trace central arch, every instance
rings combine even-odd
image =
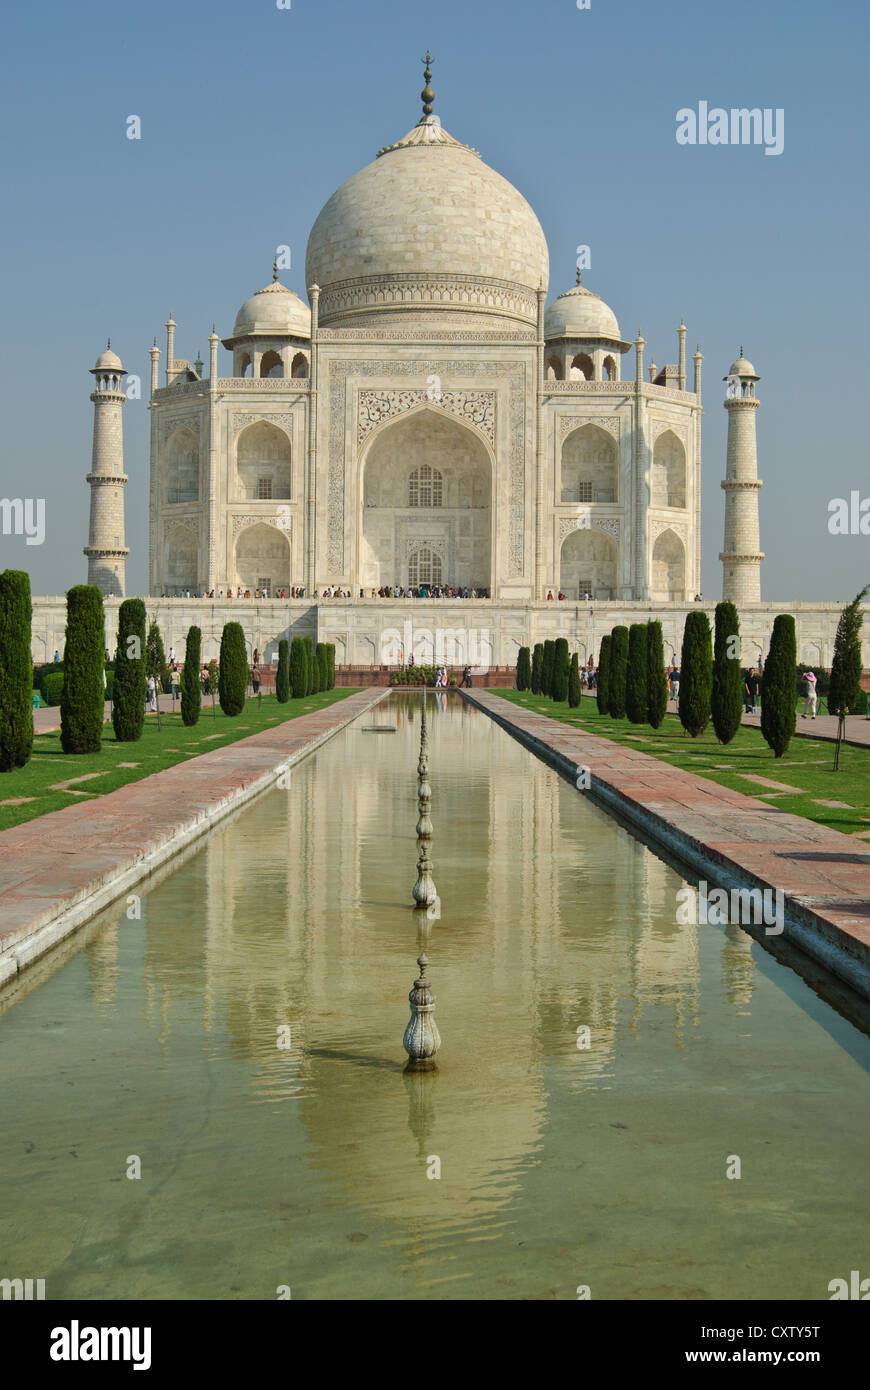
[[[582,600],[588,594],[591,599],[611,600],[616,595],[618,552],[616,542],[609,534],[598,528],[574,530],[566,536],[561,548],[560,565],[560,588],[569,599]]]
[[[493,465],[491,455],[484,440],[473,429],[435,409],[425,407],[381,427],[369,445],[361,466],[361,517],[357,572],[359,585],[365,589],[439,582],[451,587],[491,590]],[[420,578],[421,572],[432,576],[428,582]]]
[[[290,588],[291,562],[290,548],[287,534],[267,523],[261,522],[245,528],[239,535],[235,549],[236,584],[254,593],[257,589],[265,588],[271,598],[282,588]]]

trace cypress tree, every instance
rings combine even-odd
[[[646,623],[630,625],[626,690],[626,713],[631,722],[638,724],[647,722],[648,714],[648,632]]]
[[[657,729],[661,726],[667,709],[668,683],[664,660],[663,639],[661,621],[653,620],[648,623],[647,645],[648,667],[648,721],[653,729]]]
[[[611,718],[624,718],[626,714],[628,654],[629,646],[629,629],[624,626],[615,626],[611,634],[608,697],[608,707]]]
[[[157,685],[157,696],[163,691],[163,683],[168,670],[166,661],[161,633],[156,620],[152,620],[148,630],[146,642],[146,676],[153,676]]]
[[[543,657],[543,644],[537,643],[534,647],[532,661],[530,687],[533,694],[538,695],[542,693]]]
[[[682,725],[693,738],[703,733],[710,719],[712,680],[712,635],[706,612],[695,610],[686,615],[680,663],[679,718]]]
[[[516,673],[516,689],[519,691],[525,691],[530,688],[531,680],[531,668],[530,651],[528,647],[524,646],[519,649]]]
[[[329,681],[328,658],[326,644],[318,643],[316,649],[316,656],[318,676],[318,685],[319,691],[323,692],[329,690]]]
[[[202,692],[200,677],[201,653],[201,630],[196,626],[191,626],[187,634],[181,684],[181,716],[184,725],[188,727],[196,726],[200,715]]]
[[[567,638],[560,638],[555,640],[554,649],[552,688],[554,701],[561,702],[567,701],[570,660]]]
[[[328,656],[328,666],[329,682],[327,688],[332,690],[335,686],[336,679],[335,660],[335,645],[332,643],[327,644]]]
[[[863,618],[861,604],[870,586],[866,586],[843,611],[840,617],[836,634],[828,697],[828,710],[838,717],[838,723],[834,770],[839,770],[840,747],[846,731],[846,716],[858,699],[862,672],[861,633]]]
[[[581,702],[582,692],[580,676],[578,655],[575,651],[571,658],[567,695],[569,708],[577,708]]]
[[[113,726],[117,742],[135,742],[141,738],[145,720],[146,676],[145,667],[146,632],[146,611],[144,602],[137,598],[123,600],[120,607],[113,693]]]
[[[608,634],[602,637],[599,653],[596,687],[596,701],[599,714],[604,715],[609,714],[609,681],[611,636]]]
[[[6,569],[0,576],[0,771],[8,771],[26,764],[31,755],[33,739],[33,671],[31,653],[31,630],[32,608],[28,573]]]
[[[302,638],[297,636],[292,639],[289,658],[289,677],[293,698],[303,698],[307,693],[307,661],[305,644]]]
[[[96,586],[78,585],[67,592],[67,619],[64,654],[64,682],[61,700],[61,745],[64,753],[92,753],[100,751],[104,716],[104,688],[103,684],[105,625],[102,593]]]
[[[777,758],[781,757],[787,750],[796,725],[796,638],[794,617],[782,614],[776,617],[771,637],[770,647],[763,671],[762,688],[761,729],[765,739]]]
[[[715,612],[715,637],[711,708],[712,720],[717,737],[725,745],[732,740],[741,724],[743,709],[743,683],[739,620],[736,607],[732,602],[724,601],[717,604]]]
[[[244,710],[249,671],[243,627],[237,621],[224,624],[220,645],[218,691],[220,707],[226,716],[236,717]]]
[[[316,693],[316,681],[315,658],[313,640],[309,635],[303,638],[305,649],[306,673],[306,696]]]
[[[555,639],[544,641],[544,650],[541,683],[541,694],[553,698],[553,688],[555,653]]]
[[[277,703],[288,703],[290,692],[289,669],[289,642],[282,638],[279,642],[279,652],[275,691]]]

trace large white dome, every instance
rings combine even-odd
[[[523,326],[536,323],[538,288],[548,286],[549,264],[546,239],[533,209],[514,186],[483,162],[477,152],[459,143],[443,129],[435,116],[427,115],[406,136],[346,181],[322,208],[309,237],[306,264],[307,284],[321,287],[320,322],[355,321],[371,315],[487,315],[490,319],[519,321]]]

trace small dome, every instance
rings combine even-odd
[[[124,372],[121,360],[108,345],[107,349],[102,352],[95,363],[94,371],[105,371]]]
[[[748,377],[759,381],[760,379],[752,363],[743,356],[743,350],[741,346],[740,355],[737,360],[733,363],[729,369],[729,375],[736,375],[742,377]]]
[[[617,318],[610,308],[599,296],[579,284],[558,297],[547,310],[545,316],[545,338],[597,339],[601,338],[622,342]]]
[[[259,334],[274,337],[286,336],[299,337],[310,337],[311,325],[310,310],[297,295],[275,280],[249,298],[242,306],[237,314],[232,337],[241,338]]]

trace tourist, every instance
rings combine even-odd
[[[251,674],[252,687],[255,698],[259,693],[261,682],[261,672],[258,663],[255,661]]]
[[[471,666],[466,665],[463,671],[462,683],[465,688],[471,688],[472,686]]]
[[[678,701],[680,681],[680,672],[674,661],[669,672],[669,687],[670,697],[675,703]]]
[[[744,713],[748,714],[753,712],[753,697],[750,684],[750,680],[752,673],[752,667],[743,672],[744,682],[743,680],[744,698]]]
[[[758,705],[761,682],[761,678],[760,669],[753,667],[750,671],[748,683],[751,706],[750,712],[754,714],[758,713]]]
[[[176,662],[174,663],[171,672],[171,687],[173,700],[180,695],[181,672]]]
[[[548,589],[547,600],[548,601],[552,601],[553,599],[552,591]]]
[[[155,679],[153,675],[149,675],[147,679],[147,685],[148,707],[152,713],[157,711],[157,692]]]
[[[54,663],[59,663],[61,659],[60,656],[59,650],[56,650],[54,654]]]
[[[435,685],[435,689],[441,689],[444,683],[444,670],[439,667],[437,674]]]
[[[260,656],[258,648],[254,648],[252,661],[254,666],[259,666],[260,662]]]
[[[170,667],[174,667],[175,657],[174,646],[170,645],[168,657]]]
[[[811,708],[811,718],[816,719],[817,701],[817,678],[812,671],[808,671],[804,676],[806,692],[805,710],[802,717],[806,719]]]

